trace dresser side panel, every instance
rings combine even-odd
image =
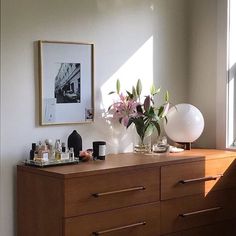
[[[63,181],[59,180],[59,179],[31,173],[26,171],[17,170],[17,228],[18,236],[40,236],[44,235],[57,236],[62,236],[62,226],[63,204],[63,200],[64,196],[63,191]]]

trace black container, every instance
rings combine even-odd
[[[94,141],[93,144],[93,157],[94,159],[105,160],[106,148],[106,142],[104,141]]]
[[[30,151],[30,160],[33,160],[34,159],[34,155],[36,150],[36,143],[32,143],[32,149]]]
[[[74,149],[74,155],[75,157],[79,157],[79,154],[82,149],[82,139],[81,137],[75,129],[69,136],[68,139],[68,147],[69,149],[72,148]]]

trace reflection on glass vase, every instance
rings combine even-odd
[[[137,153],[150,153],[151,151],[151,135],[144,137],[144,139],[142,140],[139,135],[135,132],[134,141],[134,152]]]
[[[157,142],[153,144],[152,148],[152,152],[155,153],[167,153],[168,155],[169,150],[169,146],[167,142],[167,138],[164,136],[160,137],[158,137]]]

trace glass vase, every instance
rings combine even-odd
[[[139,135],[136,134],[134,138],[134,152],[137,153],[150,153],[151,151],[151,135],[146,137],[145,136],[143,140],[142,140]]]

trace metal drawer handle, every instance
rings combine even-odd
[[[223,174],[218,174],[220,175],[210,176],[204,177],[192,179],[184,180],[180,180],[179,183],[183,184],[195,182],[201,182],[215,180],[221,177],[223,177]]]
[[[144,221],[142,222],[140,222],[136,223],[123,226],[119,227],[113,228],[106,230],[95,232],[91,233],[94,235],[100,235],[112,232],[121,230],[135,227],[142,226],[146,225],[146,222]]]
[[[106,192],[97,193],[93,193],[92,196],[98,198],[96,197],[100,197],[102,196],[115,194],[127,192],[142,190],[143,190],[147,189],[143,186],[140,186],[136,187],[130,188],[118,190]]]
[[[215,208],[210,208],[197,211],[191,212],[180,214],[178,215],[181,217],[186,217],[194,215],[196,215],[209,212],[221,210],[223,208],[221,207],[213,207]]]

